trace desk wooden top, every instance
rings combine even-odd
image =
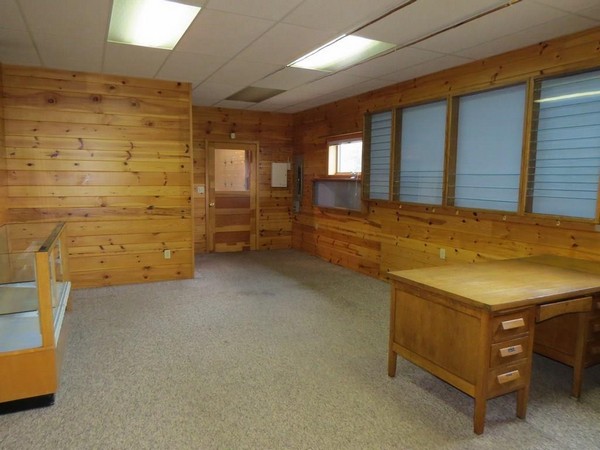
[[[600,263],[553,256],[540,256],[536,257],[467,264],[461,264],[393,272],[389,274],[392,280],[441,294],[449,298],[478,307],[494,311],[499,311],[522,306],[531,306],[600,292]]]

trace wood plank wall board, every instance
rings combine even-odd
[[[3,75],[4,124],[5,128],[8,209],[6,218],[11,222],[49,222],[66,221],[72,280],[75,288],[188,278],[194,277],[193,242],[191,120],[191,85],[184,83],[5,65]],[[164,259],[164,249],[171,249],[171,259]]]
[[[5,141],[3,95],[2,96],[3,89],[3,67],[0,63],[0,226],[8,222],[7,213],[8,208],[7,199],[8,195],[7,190],[7,177],[6,160]]]
[[[194,187],[206,184],[206,143],[210,141],[219,142],[257,142],[259,147],[258,158],[258,240],[257,247],[262,250],[288,248],[292,245],[292,185],[291,170],[288,174],[288,187],[284,188],[271,187],[271,163],[276,162],[291,162],[293,147],[293,115],[286,114],[208,107],[193,107]],[[206,252],[206,204],[205,195],[199,195],[194,188],[193,194],[195,231],[194,249],[197,253]],[[235,132],[235,140],[231,140],[230,135]]]
[[[330,214],[312,207],[312,179],[327,175],[327,136],[362,131],[364,113],[388,109],[523,81],[531,77],[559,74],[600,67],[600,27],[589,30],[394,85],[295,114],[295,153],[304,156],[304,188],[301,213],[294,215],[292,246],[361,272],[384,278],[389,271],[465,262],[472,262],[542,254],[553,254],[600,261],[600,226],[594,223],[535,215],[521,216],[491,212],[404,205],[379,201],[369,202],[366,214],[349,217],[342,214]],[[440,248],[445,250],[446,258],[440,260]]]

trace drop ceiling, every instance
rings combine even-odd
[[[299,0],[179,0],[203,8],[173,51],[107,43],[107,37],[112,0],[0,0],[0,63],[191,82],[193,89],[193,104],[197,105],[292,113],[521,47],[600,25],[600,0]],[[384,55],[335,73],[286,67],[294,60],[347,32],[395,44],[397,49]],[[229,96],[250,86],[285,91],[261,102],[226,100]]]

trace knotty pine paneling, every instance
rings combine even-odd
[[[8,194],[7,191],[7,178],[6,163],[5,140],[4,124],[3,91],[3,67],[0,63],[0,226],[8,222],[7,211],[8,206],[7,201]]]
[[[347,214],[324,211],[312,208],[312,180],[327,174],[327,136],[362,131],[364,113],[465,93],[523,80],[532,77],[600,67],[600,27],[422,77],[295,114],[295,152],[304,156],[304,175],[303,210],[294,217],[293,246],[319,256],[332,262],[370,275],[384,277],[389,271],[463,262],[472,262],[544,254],[555,254],[600,261],[600,226],[588,223],[529,216],[505,215],[474,211],[401,205],[395,203],[369,202],[366,214]],[[442,248],[446,251],[446,260],[440,260],[439,253]]]
[[[292,244],[292,186],[291,171],[288,172],[288,188],[271,188],[271,163],[276,162],[288,162],[292,160],[293,126],[293,115],[252,111],[205,107],[193,107],[194,187],[206,184],[206,145],[207,141],[224,142],[259,142],[258,161],[258,249],[273,249],[290,248]],[[195,188],[193,198],[194,203],[195,237],[194,247],[196,252],[206,252],[206,197],[197,193]],[[231,132],[235,133],[235,140],[230,139]]]
[[[191,199],[192,179],[190,84],[15,66],[3,66],[3,88],[7,181],[7,220],[14,222],[68,222],[68,245],[72,280],[75,287],[112,285],[193,277],[193,223]],[[171,258],[167,260],[162,254],[165,249],[171,249]]]

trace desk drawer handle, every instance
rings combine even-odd
[[[514,370],[509,372],[508,372],[497,376],[497,380],[499,384],[504,384],[509,382],[514,381],[520,378],[520,375],[519,370]]]
[[[511,346],[503,348],[502,347],[499,351],[502,358],[507,357],[519,354],[523,352],[523,348],[521,344]]]
[[[508,330],[517,328],[525,326],[525,323],[523,318],[518,318],[512,320],[502,321],[502,329],[504,330]]]

